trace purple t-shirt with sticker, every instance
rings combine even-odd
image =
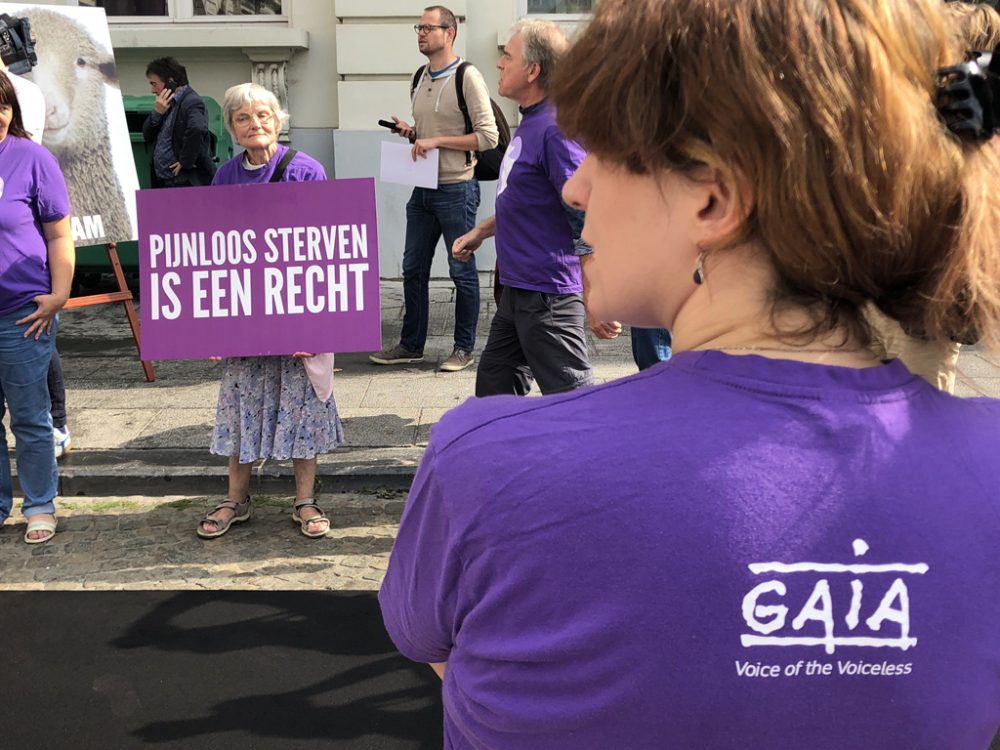
[[[560,132],[555,120],[555,110],[547,101],[522,110],[522,120],[504,156],[497,185],[495,242],[501,283],[511,287],[553,294],[569,294],[582,292],[581,264],[574,250],[574,238],[561,198],[562,187],[574,173],[585,156],[583,149]]]
[[[958,398],[937,391],[896,362],[860,370],[711,352],[687,352],[637,375],[605,385],[538,399],[499,397],[468,401],[439,422],[414,482],[380,595],[386,627],[402,653],[419,662],[449,662],[443,688],[447,748],[644,748],[866,750],[985,750],[1000,725],[1000,401]]]
[[[51,279],[48,263],[47,243],[44,236],[42,224],[58,221],[70,215],[68,191],[57,161],[48,150],[28,139],[8,134],[0,143],[0,315],[10,314],[30,303],[35,296],[51,293]]]
[[[237,156],[220,166],[212,181],[212,185],[238,185],[268,183],[277,166],[288,150],[287,146],[278,144],[275,153],[267,164],[257,169],[247,169],[243,163],[243,153]],[[302,152],[297,152],[287,165],[281,181],[288,182],[326,180],[326,174],[322,165],[313,158]]]

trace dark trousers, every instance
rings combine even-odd
[[[47,379],[51,405],[51,414],[53,427],[63,428],[67,425],[66,395],[60,356],[53,346],[52,354],[48,369]]]
[[[593,374],[588,354],[583,300],[580,294],[551,294],[505,286],[477,369],[476,396],[484,396],[506,394],[525,395],[530,391],[532,381],[536,379],[543,394],[561,393],[585,385],[593,384]]]

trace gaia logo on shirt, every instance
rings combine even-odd
[[[799,574],[852,575],[850,603],[842,621],[850,635],[838,634],[841,624],[835,616],[829,578],[825,577],[815,580],[809,598],[791,622],[791,634],[786,627],[790,610],[782,601],[789,591],[785,581],[774,579],[760,583],[744,596],[742,604],[743,619],[753,633],[740,635],[743,647],[822,646],[828,654],[833,654],[837,647],[896,648],[905,651],[917,645],[917,639],[910,635],[909,591],[904,576],[925,575],[930,567],[924,563],[875,565],[807,562],[797,563],[750,563],[749,568],[754,575],[777,575],[796,574],[791,580],[802,580]],[[866,603],[865,584],[881,586],[887,575],[896,575],[883,591],[877,605],[868,617],[862,620],[862,609]],[[817,637],[794,635],[806,627],[807,623],[819,623],[824,635]],[[870,548],[862,538],[853,542],[855,558],[863,557]],[[898,633],[882,634],[887,622],[898,629]]]

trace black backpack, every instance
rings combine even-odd
[[[499,135],[497,147],[489,150],[476,152],[477,161],[474,170],[474,176],[481,181],[496,181],[499,177],[501,164],[510,140],[510,127],[502,111],[496,102],[490,97],[490,102],[498,130]],[[474,132],[464,93],[464,75],[466,67],[470,66],[470,62],[461,62],[454,75],[458,103],[465,122],[465,131],[468,135]],[[421,66],[414,74],[411,85],[411,99],[422,76],[426,66]],[[468,152],[466,164],[471,164],[472,154]]]

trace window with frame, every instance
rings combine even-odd
[[[527,0],[526,14],[531,15],[585,15],[591,13],[594,8],[594,0]]]
[[[136,16],[178,18],[227,17],[240,16],[263,17],[283,16],[282,0],[78,0],[78,5],[104,8],[107,16]]]

